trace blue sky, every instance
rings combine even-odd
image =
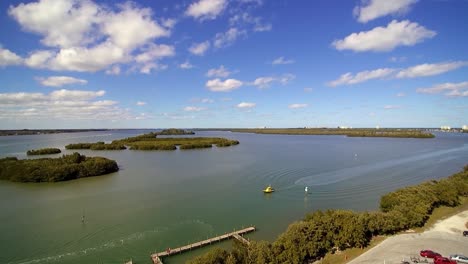
[[[35,128],[101,128],[228,127],[334,127],[338,126],[365,127],[431,127],[468,125],[468,1],[461,0],[365,0],[345,1],[339,0],[307,1],[260,0],[142,0],[138,1],[54,0],[26,1],[0,1],[0,103],[0,129]]]

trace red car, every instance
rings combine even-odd
[[[445,257],[440,257],[438,256],[434,258],[434,264],[457,264],[457,262],[455,260],[451,260]]]
[[[420,252],[420,256],[427,258],[430,258],[441,257],[441,254],[438,253],[431,250],[421,250]]]

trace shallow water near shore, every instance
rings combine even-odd
[[[440,133],[433,139],[371,138],[349,138],[342,136],[317,136],[263,135],[214,131],[197,132],[195,136],[217,136],[240,140],[240,145],[231,147],[180,151],[78,151],[89,156],[103,156],[117,161],[122,170],[110,175],[59,183],[24,184],[0,181],[0,263],[16,264],[37,263],[121,263],[132,258],[137,263],[151,263],[149,254],[169,248],[173,248],[252,225],[259,230],[247,236],[252,239],[274,240],[292,221],[300,219],[308,212],[320,209],[337,208],[360,210],[377,210],[380,196],[397,188],[451,175],[468,163],[468,134]],[[73,153],[63,149],[68,143],[107,141],[149,132],[144,130],[115,130],[115,131],[0,137],[0,157],[13,156],[26,159],[26,150],[47,147],[59,147],[66,153]],[[189,258],[205,252],[206,248],[169,258],[164,263],[183,263]],[[270,183],[278,191],[266,196],[260,191]],[[229,247],[231,242],[223,242],[218,246]],[[308,195],[303,191],[308,186]]]

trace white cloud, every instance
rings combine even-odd
[[[160,64],[155,62],[149,62],[140,65],[135,68],[139,68],[140,73],[146,74],[150,74],[153,71],[159,71],[164,70],[168,68],[168,66],[164,64]]]
[[[188,8],[185,13],[187,15],[195,18],[196,19],[204,20],[207,19],[214,19],[219,15],[220,15],[227,5],[228,4],[226,0],[199,0],[199,1],[192,3]]]
[[[269,31],[272,29],[272,25],[268,23],[263,22],[261,17],[255,17],[250,14],[247,12],[242,12],[244,13],[239,13],[232,16],[229,20],[231,26],[237,25],[238,26],[250,26],[252,27],[252,31],[256,32],[260,32]]]
[[[204,42],[199,43],[195,43],[189,48],[189,52],[195,55],[201,56],[205,54],[205,52],[209,49],[210,45],[210,42],[208,41],[206,41]]]
[[[455,83],[448,83],[438,84],[433,86],[429,88],[418,88],[416,91],[419,93],[434,94],[444,93],[446,96],[453,97],[467,97],[468,95],[468,80],[467,82]]]
[[[361,6],[356,6],[354,10],[354,14],[356,15],[359,22],[364,23],[377,18],[388,15],[395,14],[399,14],[404,13],[408,11],[410,6],[419,0],[390,0],[392,1],[384,0],[365,0],[367,1],[362,1]]]
[[[151,9],[145,8],[140,9],[135,7],[129,2],[125,4],[121,5],[121,12],[109,14],[102,25],[103,34],[104,33],[109,36],[110,40],[119,47],[126,50],[130,50],[146,43],[150,40],[156,38],[169,36],[170,32],[151,19]]]
[[[92,101],[95,99],[104,95],[106,91],[92,91],[70,90],[58,90],[48,94],[38,93],[27,93],[23,92],[13,93],[0,93],[0,119],[28,119],[81,120],[85,119],[94,120],[113,120],[132,119],[133,115],[128,110],[122,109],[117,106],[118,102],[109,100]]]
[[[405,69],[401,70],[396,76],[398,78],[410,78],[430,76],[441,74],[450,71],[463,67],[468,65],[468,61],[457,61],[453,62],[448,62],[429,64],[422,64],[418,65]]]
[[[342,75],[336,80],[327,83],[328,85],[333,87],[341,85],[347,85],[359,83],[374,79],[392,79],[399,78],[397,79],[410,78],[425,77],[429,76],[438,75],[450,71],[455,70],[461,67],[468,66],[468,61],[455,61],[455,62],[427,63],[414,66],[402,69],[390,68],[385,68],[373,70],[368,70],[360,72],[354,75],[349,72]]]
[[[407,95],[405,93],[401,92],[399,93],[397,93],[396,96],[399,97],[404,97]]]
[[[44,45],[54,47],[72,47],[91,43],[93,40],[92,25],[99,22],[99,17],[104,14],[100,7],[91,1],[64,0],[60,1],[50,0],[39,0],[41,1],[25,4],[21,3],[17,7],[11,5],[7,13],[20,23],[24,30],[39,34],[44,37],[41,41]]]
[[[7,49],[3,49],[0,45],[0,67],[4,66],[13,65],[18,65],[23,63],[23,59],[21,57]]]
[[[230,45],[234,43],[239,37],[246,35],[246,31],[244,30],[240,30],[237,28],[231,28],[226,31],[227,32],[221,33],[217,33],[214,40],[213,45],[217,48],[225,47]]]
[[[351,50],[357,52],[373,51],[378,52],[390,51],[399,46],[412,46],[427,39],[435,36],[436,32],[427,29],[417,23],[406,20],[400,22],[393,20],[385,27],[377,27],[369,31],[354,33],[341,40],[336,40],[331,44],[338,50]]]
[[[120,66],[116,65],[115,65],[110,68],[111,69],[106,70],[106,74],[111,75],[119,75],[121,71],[121,70]]]
[[[296,104],[290,104],[288,107],[288,108],[293,109],[303,108],[308,107],[308,104],[294,103]]]
[[[206,108],[201,107],[187,106],[188,107],[184,107],[184,111],[191,112],[197,112],[205,110]]]
[[[185,61],[185,62],[179,65],[179,68],[184,69],[190,69],[194,67],[189,61]]]
[[[408,59],[404,56],[398,57],[392,56],[394,57],[390,57],[389,60],[389,61],[397,63],[398,62],[403,62],[407,60]]]
[[[139,101],[135,104],[138,106],[143,106],[147,104],[147,103],[142,101]]]
[[[328,85],[334,87],[345,84],[349,85],[350,84],[354,84],[364,82],[373,79],[379,79],[390,76],[395,70],[396,69],[385,68],[381,68],[383,69],[379,69],[368,71],[364,71],[360,72],[353,76],[353,74],[349,72],[342,75],[341,75],[339,79],[329,82]]]
[[[242,102],[240,103],[235,107],[244,109],[249,108],[254,108],[256,105],[256,103],[246,102]]]
[[[209,70],[208,71],[206,74],[207,77],[220,77],[224,78],[228,77],[231,73],[230,71],[223,66],[225,65],[221,65],[219,68],[213,68]]]
[[[164,57],[168,57],[176,55],[175,54],[175,48],[172,46],[163,44],[159,45],[152,43],[150,43],[148,47],[144,50],[144,52],[136,56],[135,59],[138,63],[145,63],[150,61],[154,61]]]
[[[256,78],[252,83],[249,83],[254,86],[255,86],[260,89],[264,89],[269,87],[275,83],[279,83],[283,85],[287,84],[294,79],[295,79],[295,75],[291,74],[284,74],[284,75],[277,77],[279,76],[268,76]]]
[[[228,92],[237,89],[242,86],[243,83],[241,81],[234,79],[228,79],[224,81],[221,81],[221,80],[217,78],[217,79],[210,80],[206,82],[206,86],[210,91],[217,92]]]
[[[87,80],[66,76],[49,76],[51,77],[44,78],[40,77],[36,79],[44,86],[57,87],[59,87],[71,84],[87,84]]]
[[[32,52],[29,57],[25,59],[25,63],[28,67],[49,69],[59,71],[66,70],[70,71],[93,72],[106,69],[111,74],[112,70],[107,69],[113,65],[133,62],[133,54],[144,46],[151,47],[153,39],[170,36],[170,30],[174,25],[176,21],[168,20],[163,20],[161,25],[152,18],[152,10],[148,8],[139,8],[131,2],[116,5],[118,9],[112,10],[109,6],[102,4],[98,5],[91,0],[65,0],[61,1],[47,0],[40,1],[9,7],[9,14],[21,25],[24,30],[38,34],[42,37],[41,42],[46,46],[59,48],[54,50],[41,50]]]
[[[282,56],[278,58],[274,60],[273,59],[272,65],[279,65],[292,64],[296,61],[289,59],[289,60],[284,58],[283,56]]]
[[[161,23],[164,27],[171,29],[176,25],[177,21],[176,19],[163,19]]]
[[[272,30],[272,25],[270,24],[256,24],[254,27],[253,31],[257,32],[261,32],[270,31]]]
[[[385,104],[384,109],[389,110],[394,109],[398,109],[402,107],[398,105],[386,105]]]

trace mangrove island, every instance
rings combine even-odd
[[[107,174],[118,171],[119,167],[115,161],[102,157],[87,157],[78,153],[74,153],[69,155],[64,155],[59,158],[26,159],[20,160],[15,157],[9,157],[0,159],[0,180],[7,180],[17,182],[53,182],[64,181]]]
[[[33,150],[28,150],[27,153],[27,155],[41,155],[56,154],[61,153],[61,150],[57,148],[45,148],[41,149]]]

